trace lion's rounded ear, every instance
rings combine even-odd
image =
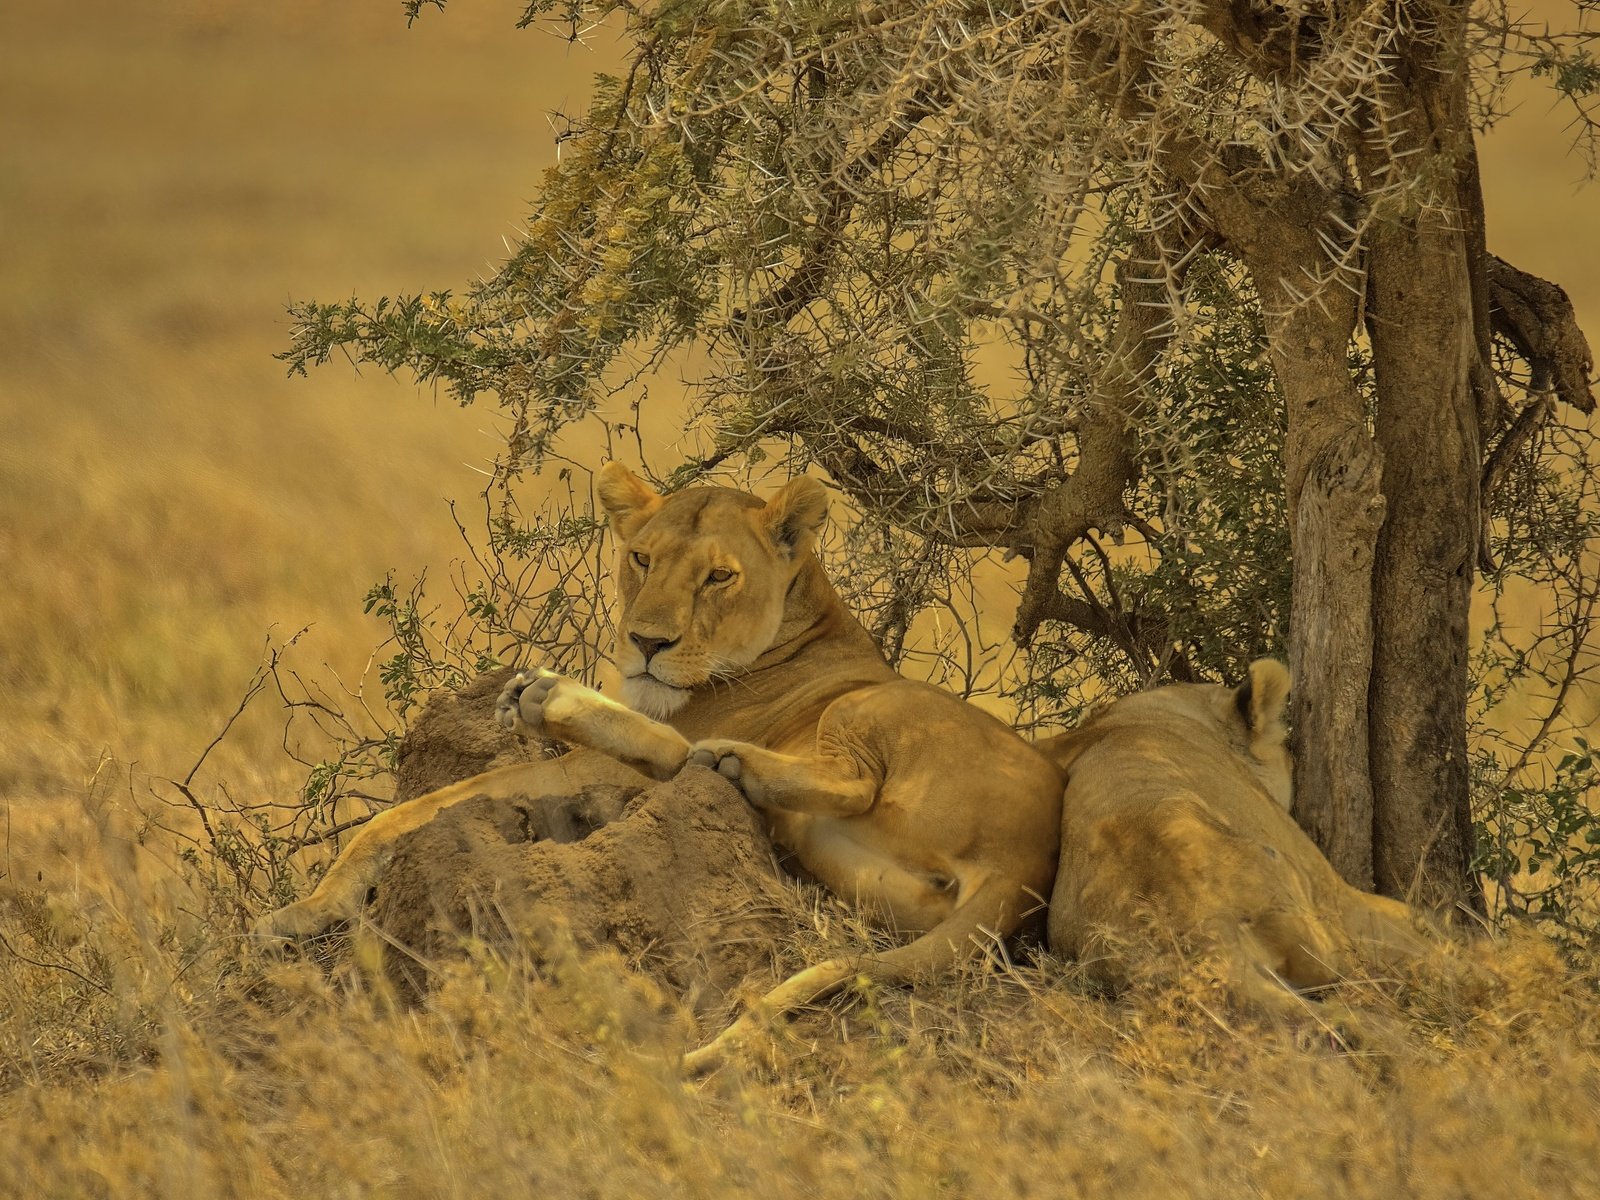
[[[817,480],[804,476],[796,476],[780,489],[765,506],[763,517],[776,544],[787,553],[793,554],[809,548],[826,518],[830,499],[826,488]]]
[[[663,503],[662,497],[620,462],[612,459],[601,467],[596,476],[596,489],[602,508],[608,517],[617,536],[625,538],[632,535]]]
[[[1281,732],[1286,736],[1284,717],[1291,686],[1290,672],[1283,663],[1275,659],[1263,658],[1250,663],[1246,680],[1235,690],[1235,706],[1255,737],[1273,737]]]

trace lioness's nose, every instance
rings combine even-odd
[[[677,644],[678,639],[673,639],[649,637],[634,633],[630,633],[629,638],[641,652],[647,665],[653,656],[662,650],[670,648]]]

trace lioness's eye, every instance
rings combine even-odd
[[[707,582],[717,584],[724,583],[733,578],[734,572],[727,569],[719,568],[711,571],[707,578]]]
[[[630,556],[632,561],[636,565],[642,570],[647,570],[650,562],[649,556],[639,551],[633,551]]]

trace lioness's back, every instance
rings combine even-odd
[[[1052,895],[1049,931],[1053,950],[1098,960],[1111,978],[1120,975],[1128,957],[1178,941],[1220,958],[1241,992],[1272,1004],[1280,980],[1298,988],[1320,987],[1355,969],[1358,960],[1420,950],[1403,904],[1358,892],[1343,881],[1288,812],[1289,762],[1282,716],[1289,680],[1281,665],[1268,660],[1252,665],[1250,679],[1238,689],[1182,684],[1119,700],[1078,730],[1039,745],[1068,776],[1063,806],[1061,862]]]

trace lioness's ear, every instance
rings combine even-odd
[[[766,505],[763,515],[770,533],[780,549],[792,554],[808,549],[827,516],[829,498],[825,487],[813,478],[797,476],[784,486]]]
[[[1235,690],[1235,705],[1252,733],[1252,740],[1265,737],[1281,740],[1287,736],[1284,715],[1291,687],[1291,678],[1288,670],[1279,660],[1263,658],[1250,663],[1246,680]]]
[[[617,536],[623,538],[631,536],[663,503],[662,498],[620,462],[613,460],[603,465],[596,476],[596,488],[602,508],[610,519],[612,527]]]

